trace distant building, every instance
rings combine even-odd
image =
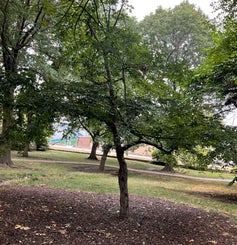
[[[70,138],[63,138],[63,135],[58,133],[53,136],[52,137],[48,142],[50,143],[48,144],[59,146],[74,147],[79,149],[90,150],[92,146],[92,140],[89,134],[85,131],[82,131],[75,133],[75,136]],[[154,147],[143,144],[136,147],[134,147],[130,149],[126,153],[127,155],[131,155],[147,157],[151,157],[154,150]],[[99,150],[102,150],[100,146],[99,145]]]
[[[82,133],[78,133],[78,135],[76,145],[77,148],[83,148],[90,149],[92,146],[92,140],[90,136],[88,135],[83,135]]]

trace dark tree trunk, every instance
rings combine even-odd
[[[128,217],[129,211],[129,203],[128,184],[128,174],[127,165],[124,156],[124,150],[120,148],[122,147],[117,147],[116,150],[117,157],[119,164],[119,168],[118,179],[120,191],[120,216],[121,218],[125,218]]]
[[[5,103],[8,105],[3,105],[3,109],[2,112],[3,116],[1,133],[0,140],[0,164],[4,164],[9,166],[12,165],[13,165],[13,163],[11,159],[11,147],[10,132],[10,128],[12,121],[12,109],[11,104],[13,96],[13,91],[12,93],[10,89],[9,90],[5,95],[8,100],[9,103]]]
[[[105,167],[106,160],[109,152],[111,148],[111,145],[104,145],[103,148],[103,153],[101,158],[99,167],[99,171],[103,172]]]
[[[170,165],[166,163],[164,167],[161,171],[170,172],[175,172],[173,167]]]
[[[99,143],[95,141],[93,141],[93,142],[90,154],[88,158],[88,159],[93,160],[98,160],[96,154],[97,149],[99,145]]]
[[[3,145],[1,145],[0,150],[0,164],[8,165],[9,166],[13,165],[13,163],[11,159],[11,151],[8,147],[6,148],[5,149]]]

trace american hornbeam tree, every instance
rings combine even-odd
[[[69,86],[73,86],[70,96],[70,105],[77,106],[81,113],[89,118],[95,118],[101,122],[105,123],[113,135],[113,143],[116,150],[117,157],[119,164],[119,172],[118,176],[120,191],[120,216],[125,217],[128,213],[128,197],[127,174],[127,166],[124,157],[124,152],[135,143],[131,143],[129,129],[125,125],[122,119],[130,120],[138,113],[138,109],[132,111],[133,97],[137,97],[133,103],[139,103],[139,99],[134,88],[137,82],[142,82],[142,72],[140,71],[147,54],[139,44],[138,36],[133,33],[125,23],[129,20],[124,12],[126,1],[92,1],[85,10],[82,16],[78,10],[78,15],[80,19],[79,25],[74,28],[75,41],[78,48],[69,46],[65,43],[66,49],[76,50],[79,55],[76,68],[80,79],[74,83],[70,82]],[[133,81],[128,88],[126,79],[129,75]],[[125,113],[128,117],[123,117]],[[132,96],[133,90],[135,95]],[[137,77],[137,81],[133,80]]]
[[[68,59],[65,68],[70,74],[65,82],[66,93],[65,102],[68,106],[68,114],[84,116],[89,119],[95,119],[106,124],[112,135],[114,147],[119,165],[118,179],[120,192],[120,217],[127,217],[129,209],[128,185],[127,181],[128,175],[127,165],[124,156],[125,151],[131,147],[143,143],[152,145],[166,154],[171,154],[180,148],[191,149],[198,145],[208,146],[216,140],[215,134],[209,129],[215,125],[220,125],[219,121],[200,110],[193,101],[195,101],[192,97],[175,89],[164,79],[158,79],[158,76],[150,75],[149,66],[153,59],[152,54],[142,43],[142,39],[135,31],[134,20],[130,19],[125,12],[127,1],[104,1],[94,0],[87,3],[86,7],[75,1],[65,17],[66,23],[61,25],[63,30],[60,34],[63,47],[64,57]]]
[[[0,85],[1,101],[1,123],[0,146],[0,163],[9,165],[13,164],[11,157],[12,132],[15,121],[14,109],[15,97],[18,93],[22,83],[26,80],[23,76],[25,71],[35,64],[32,60],[27,58],[32,57],[39,57],[42,59],[43,55],[41,56],[35,49],[39,43],[37,38],[39,34],[43,32],[47,33],[49,27],[50,19],[49,17],[55,9],[52,1],[20,0],[13,1],[9,0],[1,0],[0,9],[0,79],[1,87]],[[46,40],[46,34],[43,39]]]

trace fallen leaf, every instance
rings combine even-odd
[[[67,231],[65,229],[61,229],[57,231],[59,232],[59,233],[63,235],[65,235]]]
[[[16,226],[15,224],[15,229],[25,230],[26,231],[30,229],[31,228],[27,226],[23,226],[18,224]]]
[[[209,241],[208,242],[208,243],[215,244],[217,244],[217,242],[213,240]]]

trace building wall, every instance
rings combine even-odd
[[[138,147],[133,149],[131,148],[127,153],[129,154],[142,156],[146,156],[151,157],[154,149],[154,147],[146,145],[141,145]],[[79,136],[77,140],[76,147],[78,148],[91,149],[92,145],[92,139],[88,136]],[[100,147],[98,148],[101,150],[103,150]]]
[[[85,148],[90,149],[92,145],[92,141],[90,137],[78,137],[77,142],[77,147],[80,148]]]
[[[146,145],[140,145],[139,147],[134,149],[135,150],[131,149],[130,148],[129,153],[136,155],[147,156],[151,156],[153,151],[154,151],[154,147]]]

